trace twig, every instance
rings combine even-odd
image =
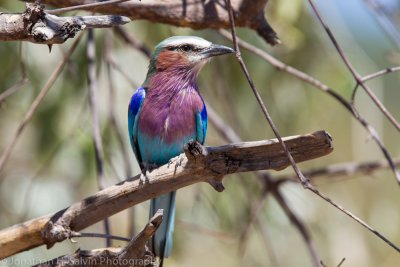
[[[125,241],[129,242],[131,240],[128,238],[118,236],[105,234],[97,233],[85,233],[75,232],[71,232],[70,238],[101,238],[117,240],[121,241]]]
[[[221,239],[228,241],[234,241],[235,237],[232,235],[226,232],[218,231],[210,229],[208,229],[197,224],[181,220],[177,219],[179,220],[176,220],[176,224],[179,229],[183,228],[184,229],[191,233],[200,235],[204,236],[208,236]]]
[[[330,165],[325,167],[313,169],[304,172],[305,175],[312,180],[321,177],[328,178],[342,176],[349,176],[370,174],[371,173],[378,170],[388,168],[390,167],[387,161],[380,160],[382,161],[353,162],[345,163]],[[277,178],[281,182],[294,180],[297,178],[290,175],[284,175]],[[395,165],[398,166],[400,165],[400,159],[395,159],[394,162]]]
[[[64,43],[67,39],[72,38],[76,35],[76,33],[86,28],[97,28],[112,27],[130,22],[130,18],[126,17],[113,15],[101,16],[88,16],[66,17],[59,17],[46,13],[40,5],[34,4],[27,4],[25,12],[21,14],[12,14],[0,13],[0,41],[26,41],[43,44],[55,44]]]
[[[351,97],[350,100],[351,107],[352,106],[354,107],[357,91],[359,87],[359,85],[357,82],[352,91]]]
[[[376,105],[398,131],[400,131],[400,125],[390,112],[386,108],[375,95],[369,87],[363,82],[362,78],[355,69],[350,62],[330,29],[325,22],[315,4],[313,0],[308,0],[311,7],[316,15],[322,26],[328,35],[336,50],[344,63],[352,75],[356,82],[356,83],[360,85],[373,101]],[[400,175],[396,176],[399,185],[400,183]]]
[[[130,44],[131,47],[141,52],[148,58],[152,57],[151,56],[151,51],[141,42],[135,39],[134,37],[121,27],[115,27],[114,30],[126,43]]]
[[[242,140],[233,129],[222,120],[214,109],[210,106],[207,109],[208,116],[211,122],[214,126],[221,137],[228,142],[242,142]]]
[[[122,134],[116,118],[115,111],[116,102],[115,99],[115,92],[114,79],[112,70],[110,60],[112,60],[111,53],[113,46],[113,40],[114,40],[112,31],[108,31],[105,40],[105,57],[107,74],[108,78],[109,96],[109,115],[110,123],[115,133],[119,146],[123,158],[125,169],[125,177],[132,177],[132,170],[129,158],[129,152],[126,147],[124,143]],[[128,213],[128,219],[127,223],[129,236],[133,236],[135,233],[135,207],[131,207]]]
[[[268,194],[268,190],[264,188],[263,190],[256,200],[253,200],[250,206],[250,213],[249,218],[242,227],[242,230],[240,231],[239,242],[239,252],[244,252],[243,245],[247,238],[250,228],[252,225],[257,219],[258,218],[266,199],[267,199]]]
[[[53,85],[55,81],[58,77],[71,56],[75,50],[80,40],[81,36],[79,36],[74,42],[68,51],[64,56],[61,63],[58,65],[50,76],[46,83],[32,103],[20,124],[17,129],[15,134],[10,142],[1,155],[0,160],[0,184],[4,177],[2,174],[3,169],[9,157],[19,138],[26,126],[29,122],[40,104],[43,100],[46,95]]]
[[[250,44],[241,39],[236,36],[236,40],[239,45],[243,48],[253,53],[270,64],[277,69],[283,71],[323,91],[328,92],[332,91],[332,93],[336,93],[327,86],[320,81],[313,77],[307,74],[280,61],[259,48]],[[217,31],[224,37],[232,41],[232,35],[228,31],[224,30]],[[340,97],[340,95],[334,96],[336,98]]]
[[[117,117],[115,113],[115,106],[117,105],[115,97],[115,89],[113,73],[112,72],[110,60],[112,60],[111,57],[112,43],[114,38],[111,31],[108,31],[105,39],[105,43],[104,47],[105,55],[104,57],[106,62],[106,67],[108,79],[109,95],[109,117],[110,123],[114,130],[124,162],[125,170],[125,177],[131,177],[132,173],[131,166],[129,159],[129,151],[127,150],[123,140],[123,136],[117,121]]]
[[[104,176],[103,149],[100,131],[100,125],[98,113],[97,102],[97,91],[98,89],[96,81],[96,55],[93,31],[92,29],[88,30],[87,49],[87,62],[88,74],[89,102],[89,106],[91,113],[92,118],[93,136],[93,141],[95,153],[96,165],[98,188],[102,191],[106,186],[105,178]],[[109,220],[105,218],[104,225],[105,233],[110,236],[110,229]],[[109,247],[111,246],[111,239],[107,238],[106,241],[106,246]]]
[[[354,220],[374,234],[398,252],[400,252],[400,248],[384,236],[379,232],[370,226],[362,220],[340,205],[336,203],[326,196],[320,192],[315,187],[311,187],[308,189],[317,195],[336,208],[341,211],[352,219]]]
[[[274,197],[278,203],[279,203],[286,215],[290,220],[296,227],[300,233],[308,249],[315,266],[318,266],[318,260],[320,259],[318,254],[314,243],[311,239],[311,235],[310,233],[304,224],[292,210],[288,205],[278,187],[276,190],[272,190],[271,192]]]
[[[29,81],[27,77],[23,77],[20,81],[9,88],[3,91],[0,95],[0,104],[8,97],[10,96],[26,85]]]
[[[21,78],[19,82],[11,87],[5,90],[1,93],[0,94],[0,104],[8,97],[15,93],[16,92],[24,86],[29,81],[26,74],[26,67],[23,54],[22,45],[22,41],[19,45],[19,62],[21,74]]]
[[[400,33],[397,26],[391,20],[388,16],[388,15],[382,7],[381,4],[373,0],[365,0],[365,1],[367,5],[376,15],[377,16],[372,16],[377,19],[378,22],[381,26],[385,32],[392,40],[399,50],[400,46]],[[395,17],[391,19],[395,20]]]
[[[272,241],[270,235],[268,232],[264,222],[258,217],[257,217],[255,222],[263,238],[264,244],[268,252],[268,255],[272,266],[276,267],[280,267],[281,265],[278,260],[276,253],[273,248],[273,239]]]
[[[275,67],[279,70],[284,71],[293,76],[305,82],[326,93],[332,97],[336,100],[348,110],[351,114],[364,128],[369,134],[378,146],[386,159],[388,161],[389,165],[397,180],[400,180],[400,174],[397,169],[394,163],[392,158],[384,145],[377,132],[359,113],[355,107],[348,101],[342,96],[336,92],[320,81],[301,71],[285,64],[262,50],[238,38],[236,38],[239,45],[251,52],[257,55],[261,58]],[[231,40],[233,40],[226,31],[219,31],[221,35]]]
[[[116,4],[123,2],[130,1],[128,0],[111,0],[107,1],[101,1],[103,2],[85,4],[73,6],[62,8],[50,10],[47,10],[47,13],[57,15],[55,14],[60,14],[71,11],[84,9],[87,8],[94,8],[102,6],[106,6]]]
[[[400,71],[400,66],[396,66],[396,67],[387,68],[371,74],[367,75],[363,77],[362,76],[362,81],[365,82],[369,80],[374,79],[378,77],[382,76],[389,73]]]
[[[222,177],[227,174],[268,169],[282,169],[290,165],[278,141],[274,140],[250,142],[214,147],[203,147],[195,142],[185,147],[185,153],[171,160],[170,164],[164,165],[148,173],[139,175],[116,185],[107,188],[57,213],[41,217],[0,231],[0,259],[31,248],[39,246],[45,243],[50,246],[56,242],[61,241],[69,237],[70,231],[79,231],[120,211],[155,197],[198,182],[221,181]],[[285,138],[285,142],[298,162],[328,154],[332,151],[332,144],[327,133],[323,131],[308,135]]]
[[[338,267],[343,266],[341,265],[345,262],[346,258],[343,258],[337,266]]]
[[[116,63],[114,59],[110,56],[107,60],[109,64],[123,76],[133,87],[138,88],[138,84],[131,78],[130,79],[130,75],[129,75]]]

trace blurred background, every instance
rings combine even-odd
[[[92,138],[92,121],[88,106],[87,67],[84,35],[79,46],[23,133],[0,176],[0,229],[23,221],[60,210],[98,191]],[[262,185],[253,173],[225,177],[225,192],[217,193],[208,184],[197,184],[178,191],[173,256],[166,262],[165,266],[311,266],[310,256],[301,236],[273,197],[267,196],[262,202],[257,224],[252,224],[244,240],[240,238],[249,221],[251,206],[261,198]],[[359,123],[333,98],[311,86],[273,67],[252,53],[242,50],[242,56],[283,137],[325,129],[333,136],[334,152],[326,157],[300,164],[302,171],[340,163],[384,160],[382,153]],[[124,43],[111,29],[95,30],[97,62],[98,103],[105,160],[106,183],[111,185],[139,173],[139,168],[131,151],[127,131],[127,107],[131,96],[145,78],[148,62],[146,56]],[[349,99],[356,84],[305,0],[270,0],[267,9],[267,17],[282,41],[281,45],[271,48],[253,31],[241,28],[237,34],[243,39],[261,48],[280,60],[311,75]],[[348,57],[360,74],[366,75],[388,67],[400,65],[400,2],[396,0],[354,1],[330,1],[316,1],[322,14]],[[344,267],[391,267],[400,265],[400,254],[352,220],[296,183],[284,183],[280,189],[288,204],[309,230],[321,259],[327,267],[336,266],[345,257]],[[0,104],[0,149],[1,153],[10,141],[29,106],[73,42],[69,40],[66,44],[54,46],[50,54],[48,46],[14,42],[0,43],[0,93],[20,81],[22,76],[21,55],[29,82]],[[391,170],[381,170],[368,174],[330,178],[319,177],[313,181],[321,191],[365,221],[394,243],[400,246],[400,190]],[[246,141],[274,138],[234,56],[228,56],[215,59],[203,69],[199,78],[199,85],[205,101]],[[135,21],[122,28],[151,49],[163,39],[173,35],[198,35],[215,43],[233,45],[213,30],[198,31],[141,21]],[[356,105],[362,115],[375,128],[393,157],[398,158],[400,151],[399,134],[360,88],[356,98]],[[49,250],[39,247],[0,262],[0,266],[23,266],[29,259],[46,260],[81,249],[91,249],[106,246],[103,239],[79,238],[77,243],[65,241]],[[396,118],[400,121],[400,74],[392,73],[368,82],[374,92]],[[111,234],[128,237],[142,228],[148,219],[148,202],[111,217]],[[23,2],[0,0],[0,12],[23,12]],[[227,143],[210,124],[206,142],[210,147]],[[103,225],[99,223],[82,232],[103,232]],[[125,161],[118,134],[122,137],[129,164]],[[293,173],[291,168],[271,174],[277,176]],[[106,60],[106,46],[114,63],[111,67]],[[371,2],[380,4],[380,13]],[[114,241],[113,245],[118,246],[126,243]],[[110,76],[114,87],[110,88]],[[111,120],[115,113],[116,123]]]

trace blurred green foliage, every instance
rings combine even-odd
[[[0,227],[3,228],[33,217],[56,211],[97,191],[90,116],[87,104],[85,37],[24,132],[2,174],[5,178],[0,189]],[[175,249],[173,257],[166,262],[168,266],[275,266],[269,249],[273,250],[280,266],[311,266],[310,258],[301,237],[273,198],[267,197],[259,217],[264,229],[263,234],[256,225],[252,226],[245,244],[239,244],[239,237],[250,216],[250,204],[261,196],[262,185],[252,174],[246,173],[225,178],[225,193],[217,194],[207,185],[197,185],[179,190]],[[323,129],[329,131],[334,139],[335,151],[327,157],[301,164],[303,170],[344,162],[383,159],[381,152],[363,129],[338,102],[326,94],[273,67],[253,54],[243,50],[242,54],[252,76],[283,136],[301,134]],[[240,28],[239,37],[267,51],[282,61],[315,77],[346,97],[350,97],[354,82],[320,26],[303,0],[269,1],[267,16],[282,40],[282,46],[270,47],[252,31]],[[281,190],[290,206],[311,232],[322,261],[328,266],[336,266],[343,257],[347,259],[342,266],[385,267],[399,266],[399,254],[362,227],[296,184],[284,184]],[[201,91],[207,103],[245,140],[256,140],[272,138],[273,134],[267,124],[235,59],[231,56],[216,59],[202,70],[199,80]],[[399,189],[391,171],[380,171],[369,175],[328,179],[320,178],[315,182],[322,191],[374,227],[396,244],[400,244],[400,228]],[[379,26],[369,33],[370,39],[366,40],[366,29],[356,28],[363,21],[374,24],[373,16],[363,9],[362,1],[358,1],[360,10],[346,11],[332,1],[318,2],[324,15],[354,66],[364,75],[399,63],[399,55],[387,38],[374,38],[382,34]],[[96,30],[99,107],[106,164],[107,181],[109,185],[126,178],[123,158],[115,130],[110,122],[110,108],[115,109],[119,130],[123,137],[124,146],[128,149],[133,176],[139,171],[128,141],[126,110],[130,97],[135,89],[117,69],[113,70],[116,100],[110,104],[110,91],[104,58],[104,43],[107,30]],[[0,152],[6,147],[29,106],[71,44],[71,39],[66,44],[55,46],[50,54],[46,46],[22,43],[22,56],[30,82],[0,105]],[[198,35],[216,43],[230,44],[212,30],[197,31],[136,20],[123,28],[151,48],[161,40],[172,35]],[[398,134],[360,89],[356,102],[361,113],[375,127],[393,156],[400,155]],[[114,34],[112,57],[137,85],[143,81],[147,70],[147,58],[127,45]],[[20,80],[20,43],[0,43],[0,93]],[[396,118],[400,118],[399,74],[390,74],[368,83]],[[17,255],[14,259],[48,259],[71,252],[79,247],[86,249],[99,247],[99,240],[80,239],[78,243],[65,242],[48,251],[42,247]],[[111,217],[113,234],[126,236],[131,226],[131,213],[123,212]],[[147,221],[147,203],[135,207],[134,225],[137,230]],[[22,2],[2,0],[0,4],[0,12],[18,12],[24,9]],[[206,143],[211,146],[225,144],[211,124]],[[103,231],[99,223],[86,231]],[[274,175],[291,173],[292,169],[288,169]],[[8,266],[4,261],[0,265]]]

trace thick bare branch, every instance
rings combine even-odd
[[[281,170],[289,165],[288,159],[277,139],[272,140],[240,143],[216,147],[203,147],[196,143],[192,143],[185,148],[185,153],[173,159],[170,164],[165,165],[144,175],[137,176],[123,182],[107,188],[59,212],[29,221],[0,231],[0,259],[10,256],[22,251],[45,244],[50,246],[69,237],[71,231],[79,231],[118,212],[134,205],[174,190],[200,182],[210,182],[218,191],[220,188],[222,176],[233,173],[270,169]],[[330,136],[323,130],[312,134],[284,138],[284,141],[297,162],[313,159],[330,153],[333,149]]]
[[[162,222],[163,216],[163,211],[159,210],[150,220],[141,232],[136,237],[132,238],[126,247],[122,248],[116,248],[110,247],[88,251],[80,250],[76,251],[74,254],[61,256],[49,261],[34,266],[36,267],[68,267],[66,266],[80,267],[97,266],[95,267],[128,266],[154,266],[155,258],[148,248],[146,244],[154,234]]]
[[[88,6],[81,9],[107,14],[124,15],[136,20],[141,19],[148,20],[152,22],[164,23],[184,27],[190,27],[196,29],[212,28],[217,29],[230,27],[229,18],[225,3],[221,0],[211,0],[207,1],[201,0],[188,0],[184,1],[178,0],[166,0],[162,1],[156,0],[148,0],[144,1],[128,1],[112,5]],[[265,19],[264,12],[268,0],[254,0],[250,1],[242,0],[233,0],[232,4],[236,18],[237,26],[250,28],[253,29],[270,44],[274,45],[279,43],[279,39],[274,31]],[[48,4],[57,7],[68,7],[76,5],[90,4],[98,2],[94,0],[42,0],[42,4]]]
[[[163,210],[158,210],[150,220],[149,222],[141,232],[139,232],[137,236],[133,239],[130,242],[119,255],[119,260],[132,259],[138,259],[143,257],[146,251],[146,244],[154,234],[162,222],[163,216]]]
[[[76,33],[86,28],[99,28],[112,27],[128,23],[131,20],[127,17],[113,15],[101,16],[86,16],[64,17],[60,17],[46,13],[40,5],[32,4],[27,4],[25,13],[15,14],[0,13],[0,41],[26,41],[43,44],[57,44],[65,42],[67,39],[72,38],[76,35]]]

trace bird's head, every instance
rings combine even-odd
[[[225,46],[214,44],[202,38],[193,36],[175,36],[166,39],[157,45],[151,58],[148,72],[146,82],[150,79],[152,75],[162,72],[170,72],[172,76],[175,73],[190,73],[196,76],[207,61],[212,57],[234,52],[234,50]]]

